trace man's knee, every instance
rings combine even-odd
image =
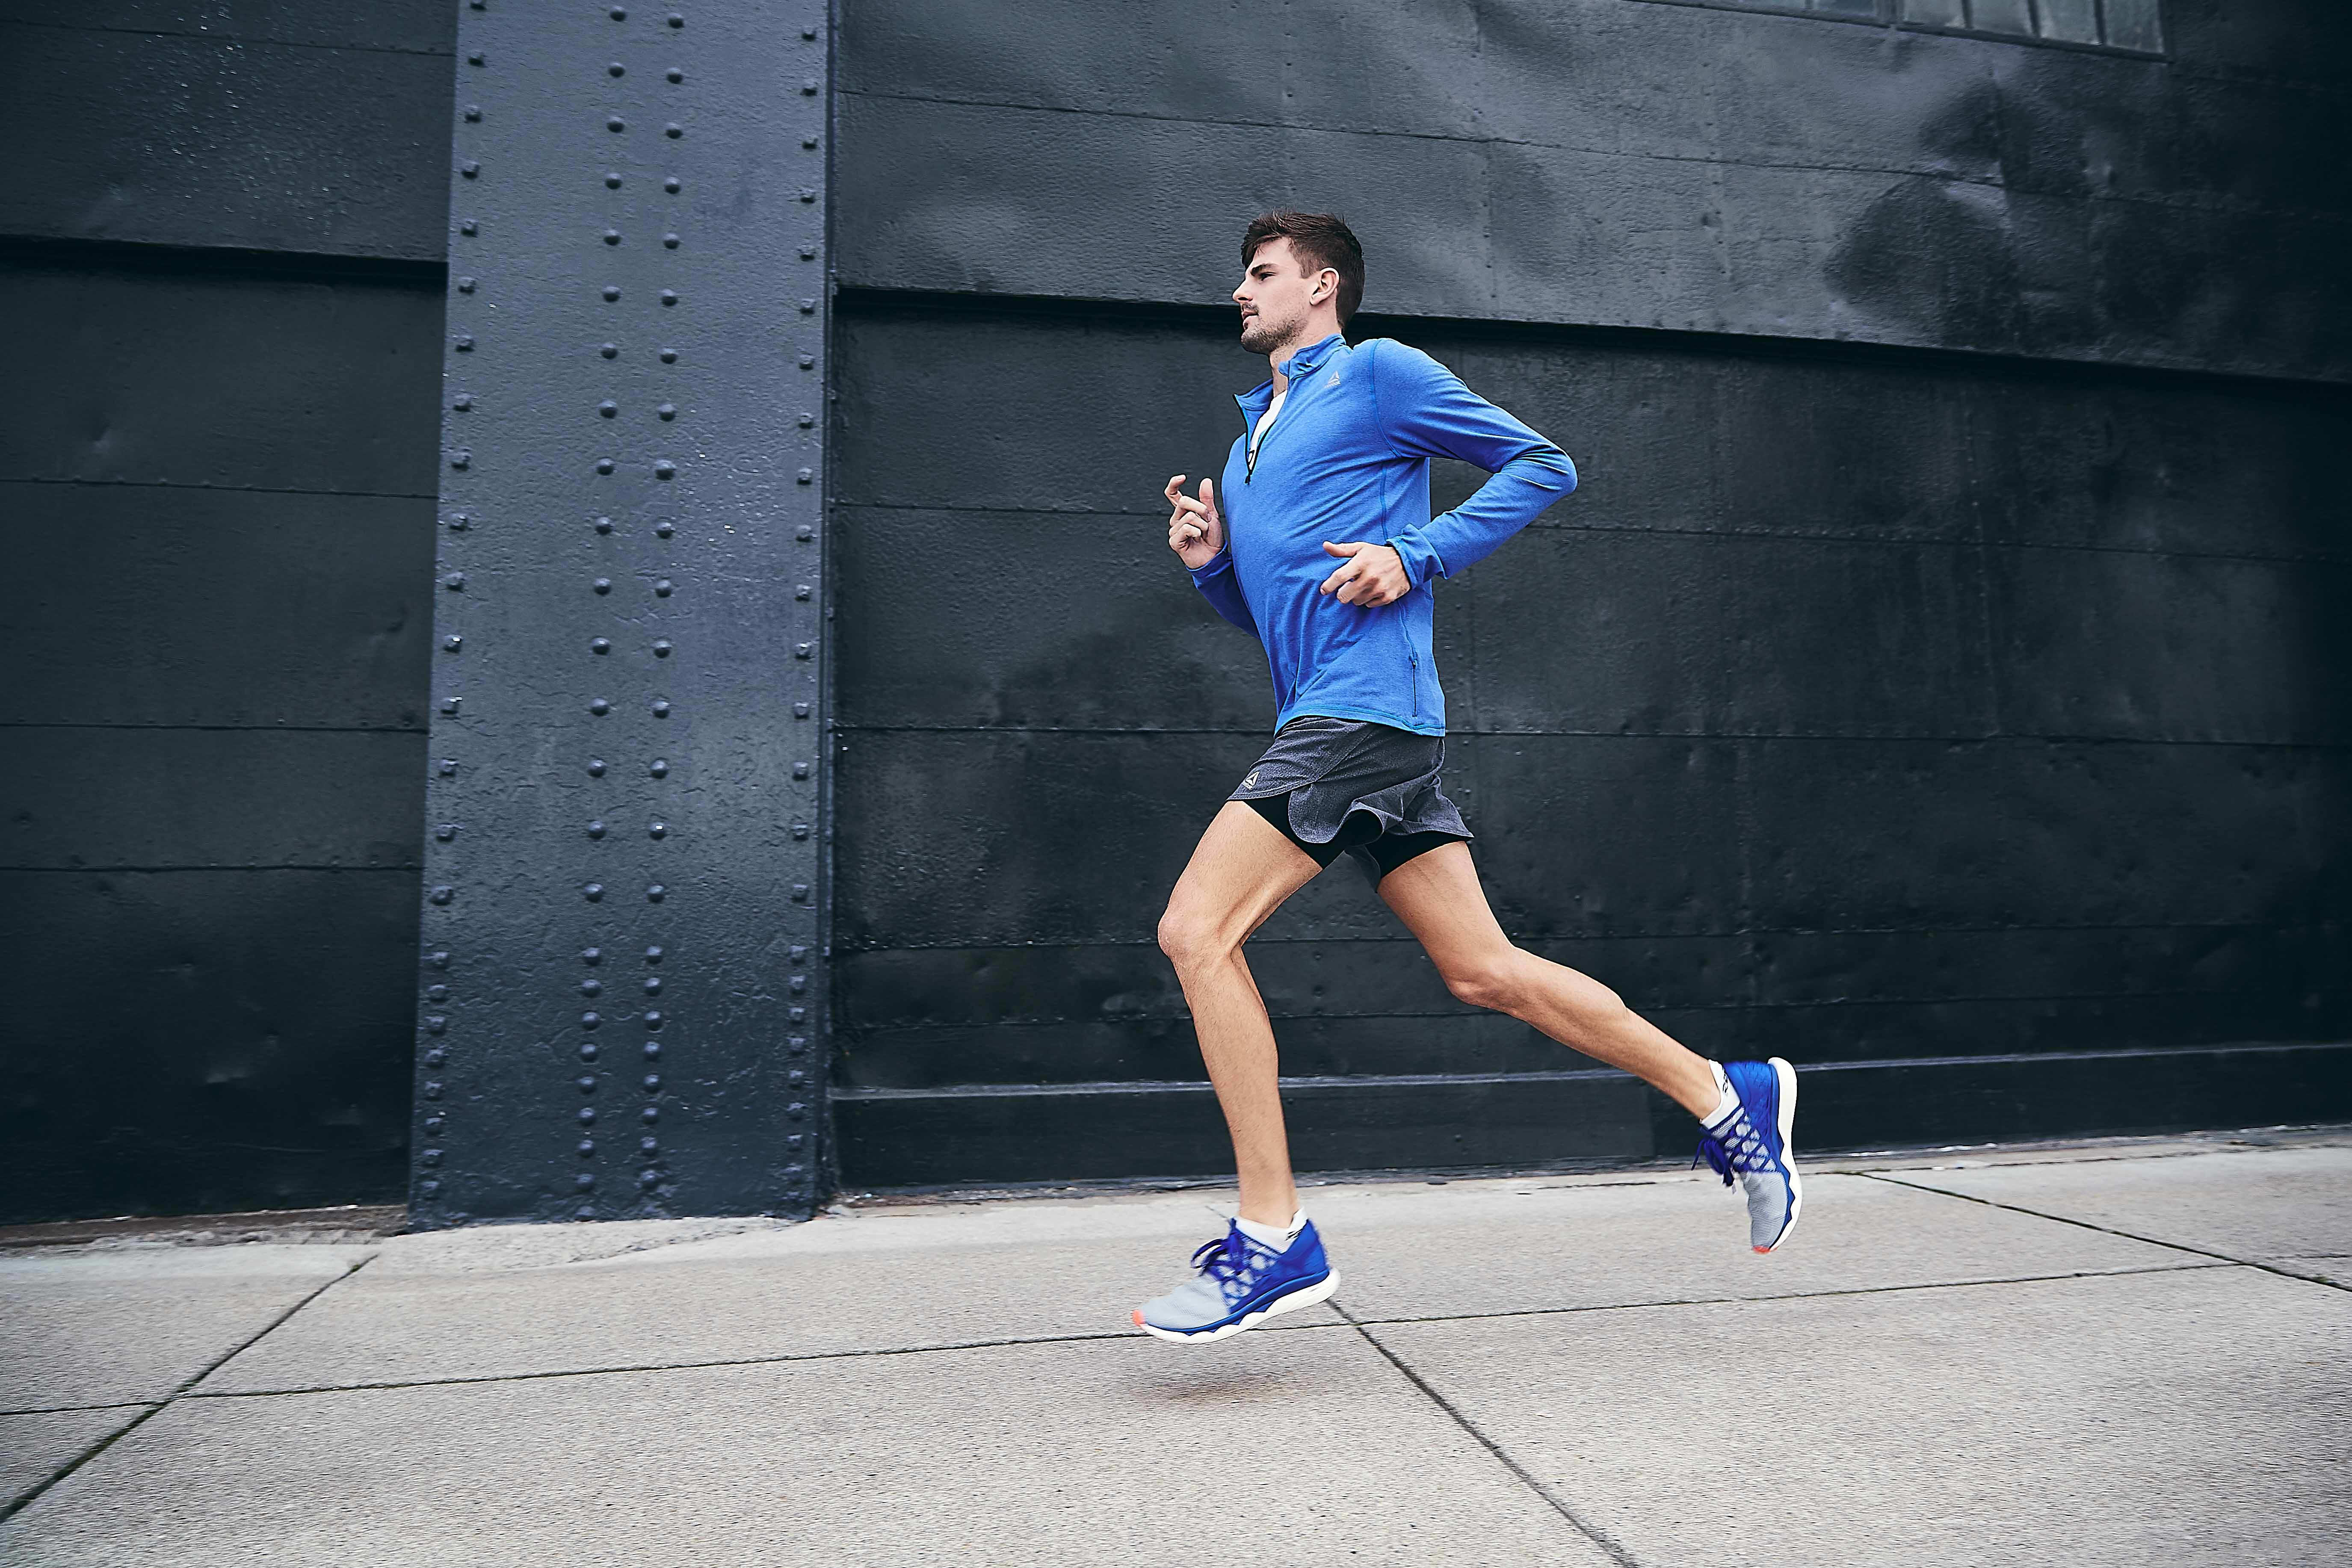
[[[1512,945],[1453,968],[1444,974],[1448,989],[1455,998],[1472,1005],[1507,1012],[1517,1003],[1524,986],[1523,961],[1529,955]]]
[[[1219,961],[1234,946],[1223,928],[1223,923],[1209,914],[1171,904],[1159,921],[1157,935],[1160,948],[1179,970]]]

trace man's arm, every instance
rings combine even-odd
[[[1238,577],[1233,568],[1233,557],[1230,548],[1223,548],[1205,565],[1190,569],[1193,583],[1224,619],[1255,636],[1259,635],[1254,617],[1242,593]]]
[[[1449,577],[1482,558],[1577,486],[1576,469],[1565,453],[1543,436],[1471,391],[1454,374],[1418,349],[1391,340],[1377,340],[1371,357],[1375,405],[1384,434],[1394,449],[1412,456],[1457,458],[1489,472],[1490,479],[1463,505],[1383,541],[1396,552],[1412,584],[1420,587],[1433,573]]]

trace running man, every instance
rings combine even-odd
[[[1339,1281],[1293,1186],[1270,1020],[1242,952],[1244,942],[1294,892],[1347,851],[1429,954],[1454,997],[1517,1017],[1575,1049],[1640,1076],[1700,1120],[1700,1152],[1726,1182],[1744,1184],[1755,1251],[1780,1247],[1798,1219],[1801,1189],[1790,1142],[1797,1081],[1786,1060],[1716,1062],[1699,1057],[1630,1010],[1605,984],[1513,945],[1493,917],[1465,843],[1474,835],[1439,785],[1445,706],[1432,653],[1434,584],[1480,560],[1577,485],[1568,455],[1418,350],[1387,338],[1348,343],[1340,332],[1362,297],[1363,260],[1358,239],[1336,216],[1281,211],[1254,220],[1242,240],[1241,347],[1268,355],[1273,379],[1237,397],[1244,420],[1217,483],[1203,478],[1196,499],[1171,477],[1169,543],[1216,611],[1265,645],[1278,703],[1274,740],[1213,819],[1173,890],[1157,935],[1178,974],[1236,1154],[1239,1216],[1192,1256],[1194,1274],[1132,1315],[1144,1331],[1174,1342],[1213,1342],[1330,1296]],[[1465,459],[1492,476],[1462,507],[1431,517],[1428,463],[1434,456]]]

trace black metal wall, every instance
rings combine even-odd
[[[853,1183],[1208,1170],[1223,1156],[1153,920],[1192,841],[1271,720],[1259,653],[1201,605],[1160,542],[1159,484],[1213,461],[1234,432],[1227,392],[1262,378],[1221,310],[1243,221],[1282,201],[1345,211],[1372,251],[1366,330],[1416,341],[1566,445],[1585,472],[1580,493],[1443,595],[1454,770],[1499,913],[1523,942],[1598,973],[1694,1043],[1813,1062],[1808,1135],[1852,1142],[2342,1115],[2347,1014],[2345,515],[2347,19],[2321,0],[2166,0],[2152,54],[1917,27],[1921,17],[2063,32],[2082,7],[1854,0],[1759,7],[1630,0],[1157,8],[1026,0],[982,8],[861,2],[843,16],[838,506],[841,1124]],[[436,427],[458,4],[108,0],[67,10],[0,0],[0,305],[13,329],[0,435],[0,522],[19,577],[10,655],[0,1215],[12,1218],[396,1199],[406,1190],[413,1035],[438,972],[416,968],[436,574]],[[1253,947],[1285,1045],[1304,1163],[1323,1167],[1650,1151],[1650,1100],[1444,994],[1384,910],[1342,869],[1305,891]]]
[[[1149,11],[1038,2],[984,13],[866,5],[845,19],[837,537],[841,623],[839,1118],[853,1184],[1211,1171],[1226,1158],[1181,1001],[1152,928],[1197,833],[1264,740],[1274,708],[1257,647],[1208,612],[1163,548],[1165,476],[1212,471],[1238,427],[1228,394],[1264,378],[1223,309],[1246,217],[1276,204],[1340,209],[1368,246],[1367,332],[1416,342],[1578,458],[1580,492],[1439,596],[1450,768],[1499,918],[1523,944],[1596,973],[1700,1048],[1816,1065],[1806,1136],[1830,1145],[2314,1118],[2352,1110],[2347,912],[2347,486],[2346,23],[2322,5],[2168,5],[2164,58],[1643,0]],[[1678,1113],[1502,1017],[1455,1005],[1386,909],[1344,869],[1313,883],[1254,939],[1251,962],[1277,1023],[1301,1163],[1321,1168],[1642,1154],[1688,1138]]]
[[[0,935],[10,997],[0,1047],[0,1220],[398,1200],[404,1194],[431,596],[435,428],[454,7],[431,0],[326,5],[109,0],[67,7],[0,5],[0,134],[11,176],[0,189],[0,311],[9,344],[0,382],[0,523],[14,587],[5,626],[7,846],[0,870]]]

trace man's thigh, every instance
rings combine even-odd
[[[1441,973],[1450,979],[1473,974],[1501,961],[1513,945],[1492,912],[1467,845],[1458,840],[1436,847],[1402,863],[1380,880],[1379,891],[1427,952]]]
[[[1204,929],[1237,946],[1293,893],[1324,868],[1245,803],[1227,800],[1209,824],[1170,897],[1168,918]]]

